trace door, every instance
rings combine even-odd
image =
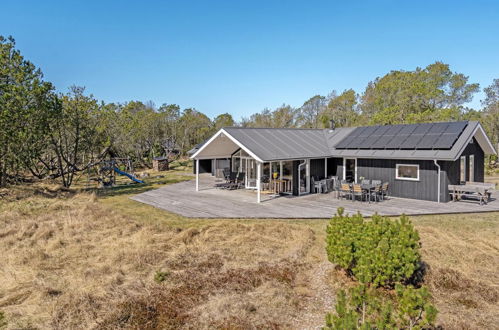
[[[246,188],[249,189],[256,189],[256,183],[257,173],[256,161],[253,159],[246,159]]]
[[[300,195],[306,194],[310,192],[310,164],[309,160],[303,160],[305,161],[301,161],[298,167],[299,192],[299,196]]]
[[[356,169],[357,165],[356,163],[357,159],[351,159],[347,158],[345,159],[344,160],[344,166],[343,170],[344,170],[343,176],[345,181],[350,182],[356,182],[357,180]]]

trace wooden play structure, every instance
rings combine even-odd
[[[116,179],[117,175],[125,176],[131,180],[136,183],[144,183],[142,180],[138,179],[134,173],[133,169],[133,165],[132,161],[128,158],[112,158],[110,159],[104,160],[96,164],[93,169],[89,169],[88,176],[88,182],[93,181],[97,181],[100,187],[111,187],[116,185]],[[91,174],[92,171],[93,177]]]

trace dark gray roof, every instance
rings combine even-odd
[[[314,158],[337,157],[397,159],[457,160],[481,124],[475,121],[456,123],[439,123],[422,125],[398,125],[337,128],[333,130],[327,129],[266,128],[255,128],[227,127],[222,129],[243,145],[261,160],[266,161]],[[448,133],[456,131],[458,126],[464,127],[452,140],[452,145],[444,149],[437,149],[419,148],[416,146],[426,145],[430,143],[423,138],[434,134],[440,137],[447,133],[448,127],[453,127]],[[369,143],[369,148],[348,148],[340,143],[356,132],[379,132]],[[391,141],[395,139],[402,140],[397,134],[385,139],[381,138],[381,132],[386,132],[390,129],[412,133],[416,132],[418,136],[412,138],[413,140],[403,144],[407,148],[400,148],[401,143],[396,147],[386,148],[395,144]],[[494,152],[493,147],[485,147],[487,141],[479,141],[482,149]],[[193,150],[193,155],[206,141]],[[411,134],[405,133],[405,141]]]
[[[330,152],[324,136],[324,129],[304,129],[282,128],[251,128],[229,127],[223,129],[229,134],[244,145],[262,160],[267,161],[292,159],[329,157]]]

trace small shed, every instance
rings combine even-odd
[[[153,169],[156,171],[165,171],[169,170],[169,162],[168,157],[164,156],[159,156],[161,157],[157,157],[153,158]]]

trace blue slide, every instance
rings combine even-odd
[[[138,179],[134,176],[126,172],[122,171],[116,167],[113,168],[115,172],[121,175],[123,175],[127,177],[133,181],[139,183],[144,183],[143,181]]]

